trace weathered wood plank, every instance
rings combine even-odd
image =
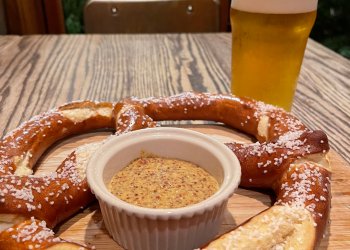
[[[88,35],[66,36],[36,36],[12,37],[1,37],[0,42],[1,65],[0,70],[0,113],[2,118],[0,124],[2,134],[17,126],[18,124],[34,115],[65,102],[80,99],[93,99],[113,101],[132,95],[144,97],[175,94],[184,91],[202,91],[227,93],[230,89],[230,55],[231,37],[227,32],[217,34],[179,34],[157,35]],[[328,134],[333,148],[349,162],[350,135],[349,131],[350,111],[350,61],[310,40],[307,49],[292,111],[310,127],[324,130]]]

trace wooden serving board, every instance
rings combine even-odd
[[[331,165],[333,169],[332,184],[332,197],[331,222],[326,235],[321,244],[320,249],[350,249],[350,167],[335,151],[331,150],[329,154]],[[94,202],[91,206],[83,210],[59,226],[55,230],[60,237],[93,245],[98,249],[122,249],[108,234],[104,225],[101,213],[97,202]],[[233,228],[271,205],[271,194],[255,191],[243,189],[238,189],[228,202],[228,207],[219,233],[223,233]],[[36,173],[54,171],[63,159],[76,147],[83,144],[102,140],[111,134],[110,132],[98,132],[77,136],[60,142],[55,145],[40,159]],[[251,138],[247,136],[218,125],[185,125],[186,128],[196,130],[208,134],[215,134],[227,136],[239,141],[251,141]]]

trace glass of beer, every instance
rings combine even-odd
[[[317,0],[232,0],[230,14],[232,30],[232,74],[231,85],[232,93],[238,96],[245,96],[266,102],[283,108],[289,111],[291,110],[294,95],[307,41],[311,30],[316,18],[317,6]]]

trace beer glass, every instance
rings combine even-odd
[[[278,106],[290,111],[307,41],[316,17],[317,5],[317,0],[232,0],[230,14],[232,30],[232,70],[231,89],[233,94],[240,96],[246,96]]]

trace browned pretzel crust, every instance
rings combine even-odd
[[[329,149],[327,136],[321,131],[311,131],[295,117],[281,109],[264,103],[228,95],[199,94],[195,93],[184,93],[179,95],[168,97],[143,99],[131,98],[123,101],[126,107],[132,105],[139,108],[138,114],[149,121],[149,117],[156,121],[165,120],[208,120],[220,122],[249,134],[257,138],[260,142],[248,144],[231,143],[227,145],[237,156],[241,164],[242,170],[241,186],[255,188],[271,188],[277,193],[277,202],[273,207],[265,211],[262,219],[257,216],[255,220],[247,223],[247,233],[255,236],[255,241],[248,237],[243,242],[239,242],[235,236],[240,234],[238,229],[244,230],[245,225],[219,238],[206,247],[212,249],[262,249],[295,247],[293,249],[314,249],[319,244],[328,221],[331,197],[330,188],[331,171],[325,156]],[[279,213],[299,215],[290,222],[288,217],[282,220],[289,222],[285,224],[303,224],[302,228],[294,227],[283,232],[284,224],[277,226],[273,223]],[[257,237],[252,227],[256,227],[257,231],[261,231],[261,220],[265,223],[266,231],[274,228],[277,232],[270,231],[269,235],[260,233],[261,237]],[[126,113],[119,113],[120,117],[126,117]],[[117,129],[123,131],[123,127],[116,125]],[[268,237],[277,238],[269,241]],[[298,230],[305,233],[296,234]],[[271,214],[270,223],[267,223]],[[279,236],[277,231],[281,232]]]
[[[49,146],[60,139],[71,135],[103,128],[113,128],[112,110],[114,105],[110,103],[101,103],[85,101],[68,104],[38,116],[34,117],[6,135],[0,142],[0,230],[16,228],[15,224],[21,223],[32,217],[41,221],[45,221],[45,227],[53,227],[90,203],[94,198],[88,187],[85,175],[85,167],[88,157],[94,150],[94,145],[80,147],[63,161],[55,172],[43,175],[32,175],[32,168],[39,157]],[[31,240],[19,242],[18,246],[11,244],[6,237],[15,233],[19,238],[23,231],[13,230],[10,235],[3,230],[0,235],[0,249],[29,249],[25,247],[31,244]],[[84,247],[84,246],[66,242],[58,242],[57,249],[64,249],[70,247]],[[44,240],[35,244],[35,249],[47,249],[47,241]],[[36,228],[35,223],[30,223],[26,226],[26,230],[32,231]]]
[[[45,221],[39,221],[33,218],[26,220],[11,227],[1,232],[0,233],[0,243],[1,249],[15,249],[19,250],[36,249],[49,249],[53,250],[66,249],[73,250],[90,249],[89,247],[84,245],[64,240],[54,236],[54,232],[48,228]]]
[[[308,249],[316,248],[325,230],[329,214],[330,198],[330,168],[325,156],[329,149],[327,137],[323,132],[310,130],[295,117],[281,109],[252,100],[226,95],[187,92],[182,94],[168,97],[142,99],[132,98],[126,99],[116,104],[108,103],[98,103],[85,101],[72,103],[33,118],[5,136],[0,142],[0,221],[4,223],[0,238],[0,249],[19,249],[5,240],[9,237],[18,237],[18,227],[41,224],[41,228],[53,227],[90,203],[93,197],[88,189],[84,172],[87,159],[98,145],[83,146],[71,154],[58,168],[56,172],[42,176],[33,176],[31,170],[37,159],[52,143],[67,136],[102,128],[111,128],[116,130],[116,135],[139,129],[157,126],[155,121],[168,120],[207,120],[220,122],[256,137],[258,142],[250,144],[230,143],[226,145],[237,155],[242,167],[241,187],[269,188],[275,191],[277,197],[275,205],[256,216],[244,224],[208,244],[208,249],[224,249],[224,245],[234,249],[253,249],[258,246],[264,249],[277,249],[281,248]],[[44,241],[35,244],[40,249],[46,248],[51,241]],[[62,242],[72,246],[78,246],[73,243]],[[39,221],[45,221],[45,226]]]

